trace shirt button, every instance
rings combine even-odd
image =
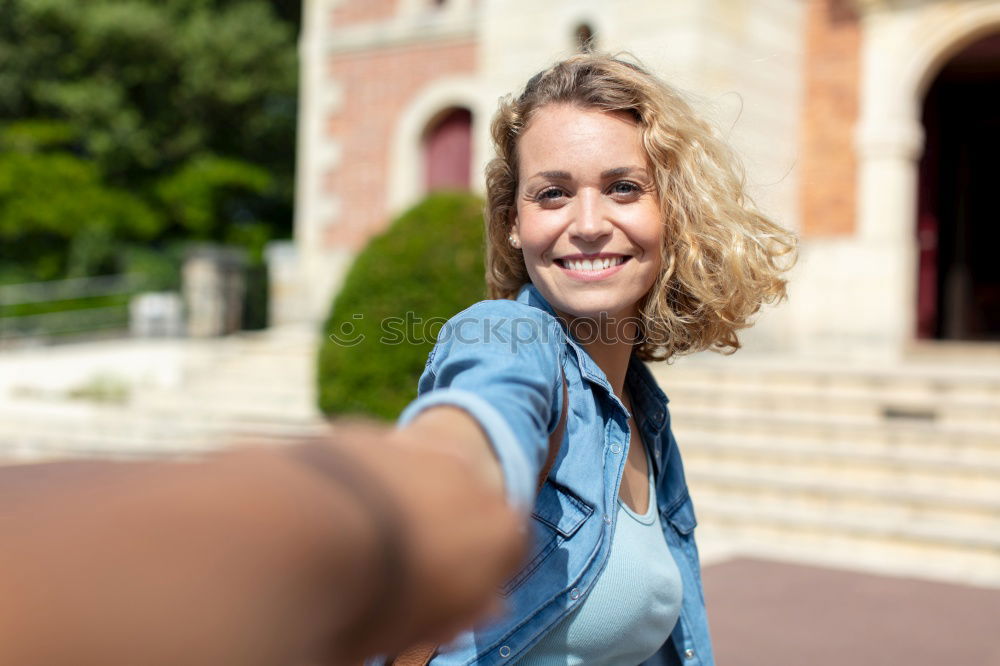
[[[570,592],[570,598],[575,601],[579,599],[580,597],[580,592],[578,588],[573,588]]]
[[[510,656],[511,650],[509,646],[505,645],[499,649],[499,654],[502,658],[506,659]]]
[[[659,459],[661,454],[659,448],[656,448],[654,451],[654,457],[658,459]]]
[[[622,448],[620,444],[616,443],[610,447],[613,454],[620,454],[622,450]]]
[[[689,648],[684,651],[684,655],[686,659],[691,659],[695,656],[695,652],[694,650]]]
[[[606,524],[610,525],[612,522],[611,516],[608,514],[604,514],[603,519]]]

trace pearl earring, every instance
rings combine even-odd
[[[515,239],[513,235],[509,235],[508,239],[511,246],[516,249],[520,249],[520,244],[519,240]]]

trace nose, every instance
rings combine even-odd
[[[601,193],[587,189],[580,191],[576,199],[576,204],[569,230],[570,235],[586,242],[593,242],[611,233],[613,226],[609,216],[610,212],[604,204]]]

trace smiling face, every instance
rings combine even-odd
[[[663,225],[655,183],[643,146],[640,127],[628,114],[607,112],[564,104],[553,104],[538,109],[518,141],[518,189],[512,237],[519,242],[530,279],[555,310],[571,321],[576,318],[598,319],[602,313],[619,320],[637,315],[638,306],[660,274]]]

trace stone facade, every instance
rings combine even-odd
[[[305,0],[301,49],[303,74],[296,235],[306,305],[302,317],[322,319],[343,272],[364,242],[423,194],[421,139],[430,122],[447,108],[462,107],[472,113],[473,189],[481,190],[481,168],[490,157],[488,122],[499,96],[517,90],[533,72],[576,49],[581,25],[592,31],[599,50],[630,52],[688,94],[696,107],[719,125],[744,160],[753,197],[765,212],[802,235],[802,257],[793,274],[790,303],[767,313],[747,337],[748,347],[813,355],[900,356],[914,340],[916,168],[923,147],[920,108],[923,93],[944,62],[965,45],[1000,28],[1000,0],[681,0],[669,3],[641,0],[622,5],[594,0],[569,0],[539,4],[525,0]]]
[[[1000,1],[990,0],[968,2],[957,0],[854,0],[860,27],[858,119],[852,144],[842,146],[842,152],[853,152],[857,167],[856,200],[850,234],[805,240],[803,256],[793,289],[796,348],[807,353],[900,358],[912,347],[916,334],[917,278],[916,212],[919,162],[923,147],[921,104],[927,88],[950,57],[977,39],[1000,32]]]

